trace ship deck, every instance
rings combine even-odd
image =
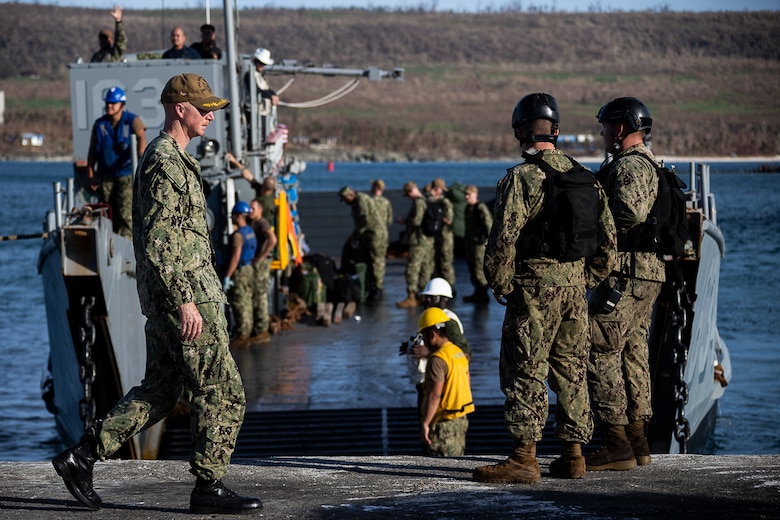
[[[473,467],[499,462],[505,457],[496,455],[438,459],[408,456],[376,457],[274,457],[258,459],[233,459],[224,483],[241,494],[260,497],[265,507],[254,516],[270,519],[364,519],[438,518],[459,519],[492,518],[550,519],[684,518],[688,520],[776,518],[780,505],[780,455],[751,456],[659,455],[649,465],[625,472],[589,472],[583,480],[554,479],[549,477],[550,456],[539,457],[543,480],[536,484],[483,484],[470,480]],[[96,491],[103,497],[100,519],[180,519],[186,517],[193,480],[186,461],[128,461],[97,462],[94,473]],[[96,518],[96,514],[75,502],[49,462],[21,463],[0,461],[0,507],[3,518],[31,520]]]

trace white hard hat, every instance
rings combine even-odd
[[[273,65],[274,61],[271,57],[271,54],[269,50],[264,48],[257,48],[254,54],[254,59],[266,65]]]
[[[422,295],[435,296],[443,296],[452,299],[453,297],[451,285],[444,279],[439,277],[437,277],[430,280],[426,285],[424,289],[420,294]]]

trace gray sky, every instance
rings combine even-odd
[[[371,8],[410,9],[468,11],[500,10],[509,6],[518,6],[525,10],[534,7],[541,7],[547,10],[581,12],[588,11],[647,10],[698,11],[780,10],[780,0],[631,0],[629,7],[625,1],[617,0],[368,0],[237,0],[238,8],[259,7],[296,8],[345,8],[350,7]],[[107,0],[18,0],[26,3],[103,8],[110,11],[115,3],[128,8],[198,8],[207,6],[207,0],[127,0],[123,1]],[[210,7],[221,7],[222,0],[208,0]]]

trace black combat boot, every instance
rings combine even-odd
[[[250,514],[262,508],[262,503],[260,499],[240,496],[228,488],[219,480],[198,480],[192,492],[189,512],[196,514]]]
[[[376,287],[371,290],[371,291],[368,297],[368,301],[371,302],[381,302],[383,299],[383,289],[381,288]]]
[[[89,437],[83,436],[79,443],[67,449],[52,459],[52,463],[56,471],[63,479],[65,484],[72,495],[83,504],[93,510],[99,510],[103,499],[93,490],[93,467],[97,458],[94,441]]]

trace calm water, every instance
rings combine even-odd
[[[780,403],[780,379],[775,372],[780,365],[780,316],[777,296],[780,292],[780,174],[749,173],[755,165],[744,163],[713,163],[711,185],[717,198],[718,218],[727,242],[727,253],[722,264],[719,309],[719,329],[731,352],[734,377],[720,403],[720,414],[710,451],[717,454],[780,454]],[[38,461],[48,459],[60,449],[53,418],[44,408],[39,389],[42,372],[49,351],[42,288],[36,265],[40,240],[0,242],[0,370],[4,375],[0,384],[0,460]],[[367,189],[371,179],[383,178],[389,189],[399,189],[408,179],[424,184],[436,177],[484,186],[494,184],[511,164],[505,163],[340,164],[330,173],[322,163],[311,163],[300,178],[302,191],[336,190],[345,183],[359,189]],[[0,235],[39,233],[45,212],[52,206],[51,183],[64,180],[70,173],[69,163],[34,163],[0,162]]]

